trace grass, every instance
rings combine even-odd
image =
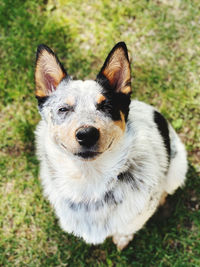
[[[163,0],[159,1],[132,0],[116,1],[118,0],[90,1],[71,0],[43,1],[1,0],[0,5],[0,85],[1,109],[0,156],[1,165],[0,172],[0,266],[146,266],[200,266],[200,179],[199,175],[200,143],[199,123],[200,105],[200,63],[200,45],[199,30],[200,4],[198,0]],[[71,75],[78,78],[94,78],[103,63],[106,55],[116,42],[122,40],[127,43],[132,63],[133,84],[133,97],[154,105],[166,116],[180,135],[187,147],[189,163],[188,179],[185,187],[177,191],[175,195],[169,197],[165,206],[156,213],[123,252],[118,252],[110,239],[98,246],[88,246],[81,240],[65,233],[60,229],[51,207],[44,198],[38,177],[38,163],[35,156],[34,145],[34,129],[39,120],[36,101],[34,97],[34,66],[36,46],[43,42],[55,50]]]

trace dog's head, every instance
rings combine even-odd
[[[128,116],[131,93],[131,82],[130,65],[127,50],[125,43],[119,42],[112,50],[106,59],[104,64],[95,80],[85,80],[87,81],[73,80],[69,76],[53,51],[45,45],[40,45],[37,51],[35,75],[36,90],[35,93],[38,100],[39,108],[41,115],[48,125],[48,129],[55,143],[65,151],[85,160],[92,160],[113,147],[124,134],[126,127],[126,123]]]

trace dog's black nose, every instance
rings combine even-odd
[[[98,129],[94,127],[90,126],[86,126],[88,127],[83,127],[79,128],[76,132],[76,138],[78,142],[81,146],[90,147],[94,145],[95,145],[99,138],[100,134]]]

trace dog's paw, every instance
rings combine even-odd
[[[117,234],[113,236],[113,243],[116,245],[118,250],[120,251],[124,249],[133,238],[134,236],[133,234],[125,235],[119,234]]]
[[[161,206],[163,206],[165,204],[167,196],[168,196],[168,193],[164,192],[161,197],[159,204]]]

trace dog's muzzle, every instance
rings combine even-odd
[[[78,128],[76,131],[76,139],[77,141],[82,147],[89,148],[95,145],[99,139],[100,135],[100,133],[98,129],[92,126],[85,126]]]

